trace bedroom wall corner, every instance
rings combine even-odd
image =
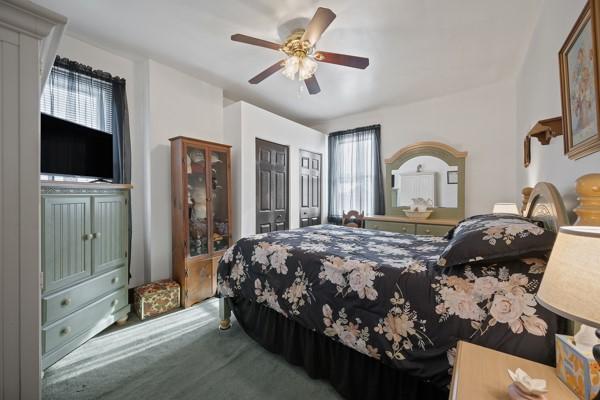
[[[581,175],[600,171],[600,151],[576,161],[568,159],[564,154],[562,137],[555,138],[549,145],[543,146],[536,140],[531,141],[531,165],[527,168],[522,167],[523,137],[538,120],[562,115],[561,106],[558,53],[585,4],[586,0],[545,0],[542,6],[541,12],[533,32],[523,64],[516,77],[516,110],[517,132],[515,151],[519,158],[517,167],[516,192],[525,186],[532,186],[541,181],[551,182],[557,187],[565,200],[567,210],[571,211],[576,206],[575,181]]]

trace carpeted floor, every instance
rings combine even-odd
[[[43,399],[77,400],[90,399],[192,399],[196,400],[243,399],[339,399],[340,397],[327,382],[310,379],[302,369],[290,365],[284,359],[265,350],[246,335],[234,321],[231,330],[218,331],[218,300],[212,299],[197,306],[142,322],[131,322],[120,328],[112,328],[91,340],[45,371],[43,382]]]

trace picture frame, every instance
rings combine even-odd
[[[459,171],[447,171],[447,184],[458,184],[459,177],[458,172]]]
[[[564,147],[564,152],[569,158],[574,160],[587,156],[600,150],[600,108],[599,53],[598,49],[600,24],[600,0],[590,0],[585,6],[559,52],[559,58],[561,93],[561,102],[563,115]]]

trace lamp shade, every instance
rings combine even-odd
[[[501,213],[516,214],[520,214],[520,213],[515,203],[495,203],[493,209],[492,213],[497,214]]]
[[[560,229],[537,294],[537,299],[540,304],[551,311],[564,317],[593,327],[600,328],[600,227],[582,226],[560,227]]]

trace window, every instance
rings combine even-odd
[[[383,214],[384,210],[383,180],[381,170],[380,135],[380,125],[332,133],[329,137],[329,222],[340,222],[344,211],[354,210],[364,211],[366,215]]]
[[[113,126],[112,116],[113,100],[113,83],[99,79],[71,69],[58,60],[51,71],[41,98],[41,112],[76,123],[112,134]]]

